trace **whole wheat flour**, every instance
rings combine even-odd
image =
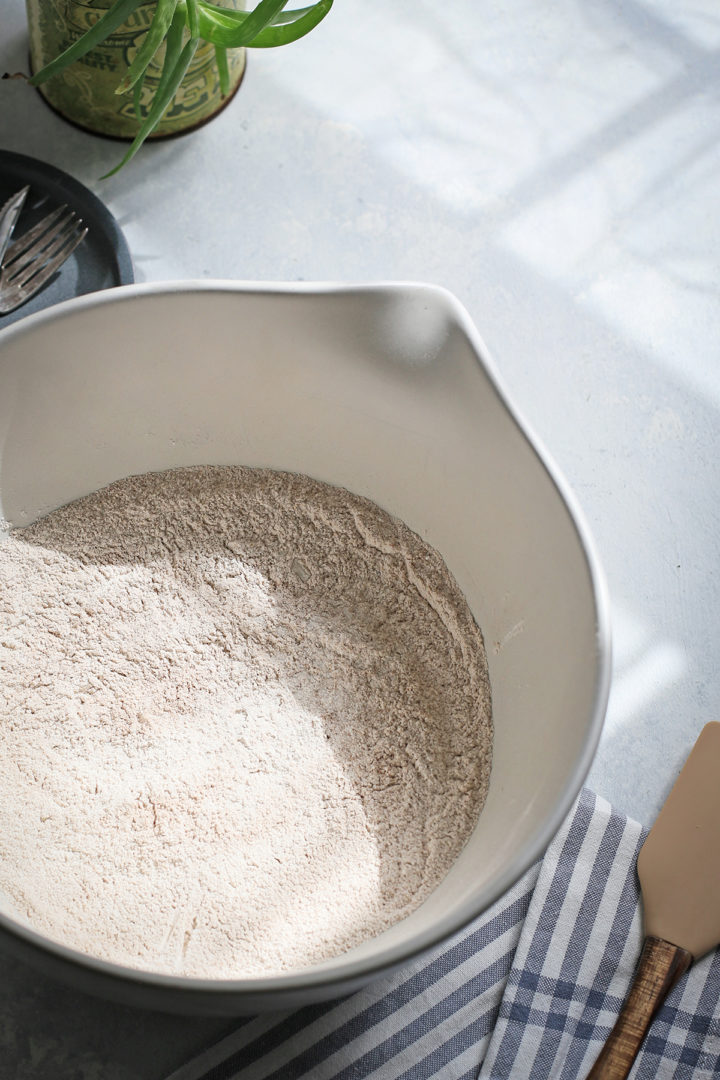
[[[445,875],[471,832],[487,792],[491,755],[490,699],[482,636],[440,556],[408,528],[366,500],[299,475],[234,467],[199,467],[126,478],[13,533],[0,550],[0,890],[5,908],[51,938],[106,960],[158,972],[222,978],[278,973],[317,962],[348,949],[410,913]]]

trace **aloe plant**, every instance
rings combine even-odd
[[[116,90],[118,94],[133,92],[134,105],[140,126],[136,136],[120,162],[102,178],[110,177],[131,160],[170,107],[200,41],[206,41],[214,46],[221,90],[224,95],[229,91],[227,50],[243,47],[270,48],[285,45],[306,35],[326,16],[334,0],[317,0],[307,6],[286,11],[287,0],[261,0],[252,11],[239,11],[220,7],[206,0],[157,0],[152,20],[139,49]],[[30,78],[30,85],[38,86],[62,71],[104,41],[128,19],[134,10],[148,0],[116,0],[105,14],[74,43]],[[141,115],[140,102],[146,69],[164,43],[165,51],[160,77],[146,114]]]

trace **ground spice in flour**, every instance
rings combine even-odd
[[[0,888],[5,908],[54,939],[98,957],[156,972],[223,978],[279,973],[323,960],[375,935],[414,909],[447,872],[473,828],[487,789],[491,757],[490,697],[482,637],[460,592],[438,554],[400,522],[362,498],[298,475],[236,467],[199,467],[127,478],[14,532],[0,548]]]

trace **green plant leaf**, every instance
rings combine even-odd
[[[136,8],[140,6],[143,0],[116,0],[115,4],[87,31],[75,42],[31,77],[29,83],[34,86],[39,86],[80,58],[105,39],[124,23]]]
[[[249,13],[244,11],[225,10],[217,8],[204,0],[200,0],[199,7],[199,12],[201,32],[206,28],[232,31],[241,27],[247,18]]]
[[[197,0],[185,0],[187,13],[187,20],[190,33],[190,36],[198,38],[200,37],[199,31],[198,10]]]
[[[184,5],[175,12],[166,37],[166,46],[163,66],[153,100],[164,92],[181,53],[185,31],[185,14]]]
[[[199,44],[199,38],[190,38],[183,47],[182,41],[185,24],[184,12],[176,12],[168,32],[164,65],[152,103],[138,133],[120,162],[100,179],[105,179],[113,175],[131,160],[160,121],[170,105],[176,93]]]
[[[215,46],[216,65],[218,70],[221,93],[225,98],[230,91],[230,79],[228,63],[227,50],[219,46]]]
[[[224,34],[224,30],[233,31],[243,26],[250,13],[231,9],[220,9],[205,0],[200,0],[201,22],[201,36],[210,41],[215,40],[233,40],[234,38]],[[287,11],[281,10],[269,21],[268,26],[276,26],[294,22],[311,12],[318,3]]]
[[[142,122],[142,115],[141,106],[142,92],[145,76],[144,71],[136,82],[133,88],[133,108],[138,122]]]
[[[237,48],[247,46],[279,13],[289,0],[263,0],[250,12],[233,12],[221,9],[205,0],[198,0],[198,8],[200,31],[202,37],[216,45],[227,48]],[[245,16],[241,19],[232,16]]]
[[[225,27],[229,29],[233,29],[242,25],[248,17],[249,12],[232,9],[218,8],[207,0],[200,0],[200,5],[212,18],[216,25]],[[306,7],[280,11],[270,20],[270,26],[283,24],[294,21],[312,10],[317,4],[311,4]]]
[[[150,62],[166,37],[177,7],[178,0],[158,0],[151,24],[136,55],[115,92],[119,94],[124,93],[136,84],[137,80],[143,76]]]
[[[274,26],[294,22],[311,11],[318,5],[312,4],[303,8],[293,9],[289,11],[282,10],[273,20],[270,25]]]
[[[256,7],[251,11],[247,13],[247,17],[243,24],[243,28],[246,34],[252,38],[260,31],[271,22],[286,5],[289,0],[260,0]],[[206,6],[215,6],[207,4]]]
[[[323,20],[332,7],[333,0],[319,0],[308,12],[288,24],[269,26],[259,33],[247,46],[253,48],[272,48],[288,44],[306,35]]]

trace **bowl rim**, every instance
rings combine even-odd
[[[236,979],[215,979],[159,973],[110,962],[77,950],[44,935],[0,912],[0,929],[39,951],[49,952],[65,964],[120,981],[189,996],[200,993],[221,997],[246,995],[259,1002],[282,994],[324,989],[331,991],[348,983],[365,983],[418,959],[466,927],[499,900],[544,853],[575,802],[592,763],[601,735],[609,695],[611,675],[611,642],[609,594],[595,544],[576,497],[539,437],[514,403],[499,372],[465,305],[446,287],[415,281],[339,282],[267,282],[215,279],[141,282],[75,297],[30,315],[0,330],[0,364],[3,347],[48,323],[59,321],[80,311],[146,296],[211,293],[226,294],[327,297],[353,295],[426,295],[465,336],[495,393],[551,480],[578,536],[595,605],[596,679],[590,721],[577,760],[555,806],[531,842],[527,843],[472,903],[466,901],[450,916],[439,917],[427,930],[417,932],[410,943],[388,945],[379,952],[325,968],[320,965],[276,975]]]

